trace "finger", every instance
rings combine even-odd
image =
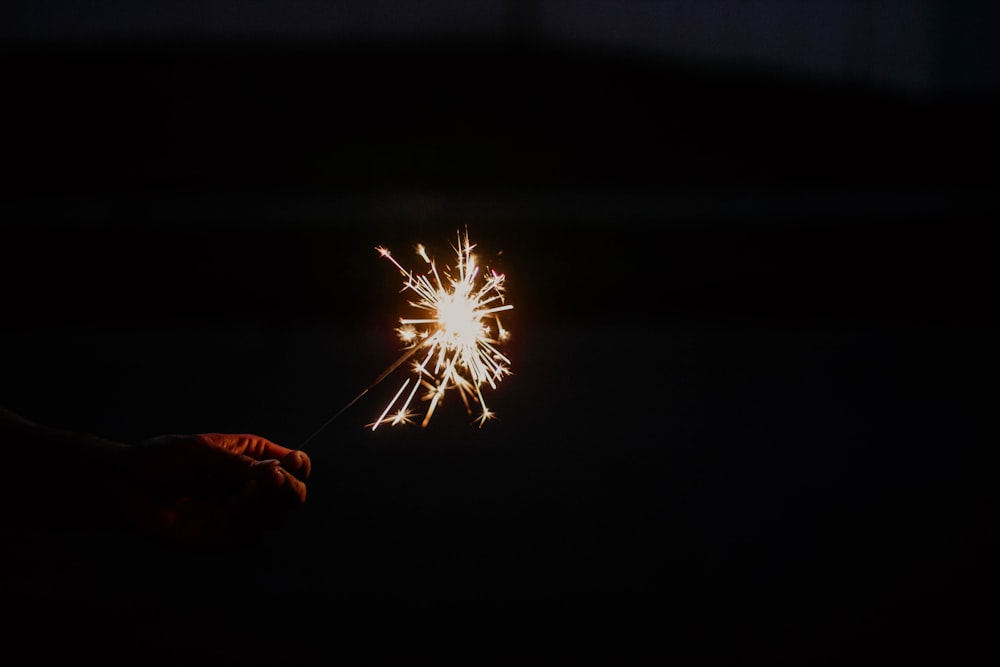
[[[283,468],[277,467],[270,471],[259,479],[263,491],[272,499],[276,500],[280,503],[294,506],[304,504],[307,493],[307,488],[305,483]]]
[[[257,460],[272,458],[280,460],[295,450],[277,444],[265,438],[252,434],[205,433],[198,436],[205,441],[232,452],[248,456]]]
[[[284,494],[292,504],[301,505],[305,503],[307,495],[307,485],[302,481],[289,472],[279,468],[279,470],[285,479]]]
[[[307,454],[300,450],[294,450],[281,459],[282,467],[300,480],[307,481],[311,473],[311,460]]]
[[[210,433],[198,435],[202,440],[225,450],[239,453],[244,456],[263,462],[268,462],[275,459],[279,460],[283,468],[290,472],[297,481],[304,481],[308,479],[311,473],[311,459],[304,451],[291,449],[277,444],[265,438],[251,434],[231,434]]]
[[[280,462],[275,459],[266,459],[268,460],[254,462],[250,468],[250,479],[259,485],[266,489],[277,489],[284,483],[283,478],[280,473]]]
[[[253,466],[258,463],[257,459],[245,454],[237,447],[228,446],[226,438],[231,438],[236,436],[213,434],[198,434],[191,437],[193,455],[199,463],[216,473],[234,479],[246,479],[252,476]]]

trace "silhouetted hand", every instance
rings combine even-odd
[[[0,447],[18,457],[26,474],[16,474],[0,487],[0,515],[6,528],[37,530],[66,525],[91,526],[124,519],[148,534],[176,543],[192,545],[223,545],[247,542],[264,531],[281,523],[288,513],[304,503],[311,462],[304,452],[283,447],[257,435],[212,433],[188,435],[163,435],[134,445],[36,424],[0,407]]]
[[[311,462],[304,452],[283,447],[257,435],[210,433],[190,435],[164,435],[145,441],[127,450],[128,463],[123,481],[121,498],[124,514],[135,526],[155,536],[184,544],[216,545],[241,542],[280,522],[288,512],[304,503]]]

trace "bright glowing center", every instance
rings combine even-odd
[[[482,331],[480,319],[475,302],[467,297],[468,290],[463,284],[459,284],[453,294],[441,294],[437,307],[437,320],[446,345],[456,347],[473,344]]]

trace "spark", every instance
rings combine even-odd
[[[406,344],[405,353],[376,382],[380,381],[406,360],[415,357],[411,365],[412,372],[378,418],[368,425],[374,430],[385,422],[391,425],[410,423],[416,414],[410,407],[419,389],[424,388],[423,400],[429,403],[420,426],[425,427],[446,395],[453,390],[458,394],[469,415],[477,404],[480,412],[475,421],[481,426],[496,415],[486,405],[483,388],[496,389],[499,382],[510,373],[510,359],[497,348],[509,339],[511,333],[501,325],[499,313],[512,309],[512,305],[505,303],[504,290],[505,275],[491,270],[481,271],[467,233],[452,247],[456,254],[456,267],[438,267],[423,245],[416,246],[415,251],[428,267],[425,273],[416,273],[403,267],[385,247],[376,247],[377,252],[392,263],[405,279],[401,292],[413,292],[414,298],[407,303],[417,311],[413,317],[402,317],[397,332],[402,342]]]

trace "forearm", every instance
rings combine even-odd
[[[88,434],[59,429],[35,423],[4,408],[0,408],[0,439],[6,451],[20,452],[27,460],[40,463],[49,474],[63,473],[95,475],[98,480],[112,480],[124,472],[125,455],[129,445]]]
[[[116,504],[121,485],[128,474],[130,446],[87,434],[53,428],[35,423],[4,408],[0,408],[0,445],[17,463],[16,468],[9,470],[3,492],[7,515],[16,514],[24,518],[75,520],[105,512]]]

